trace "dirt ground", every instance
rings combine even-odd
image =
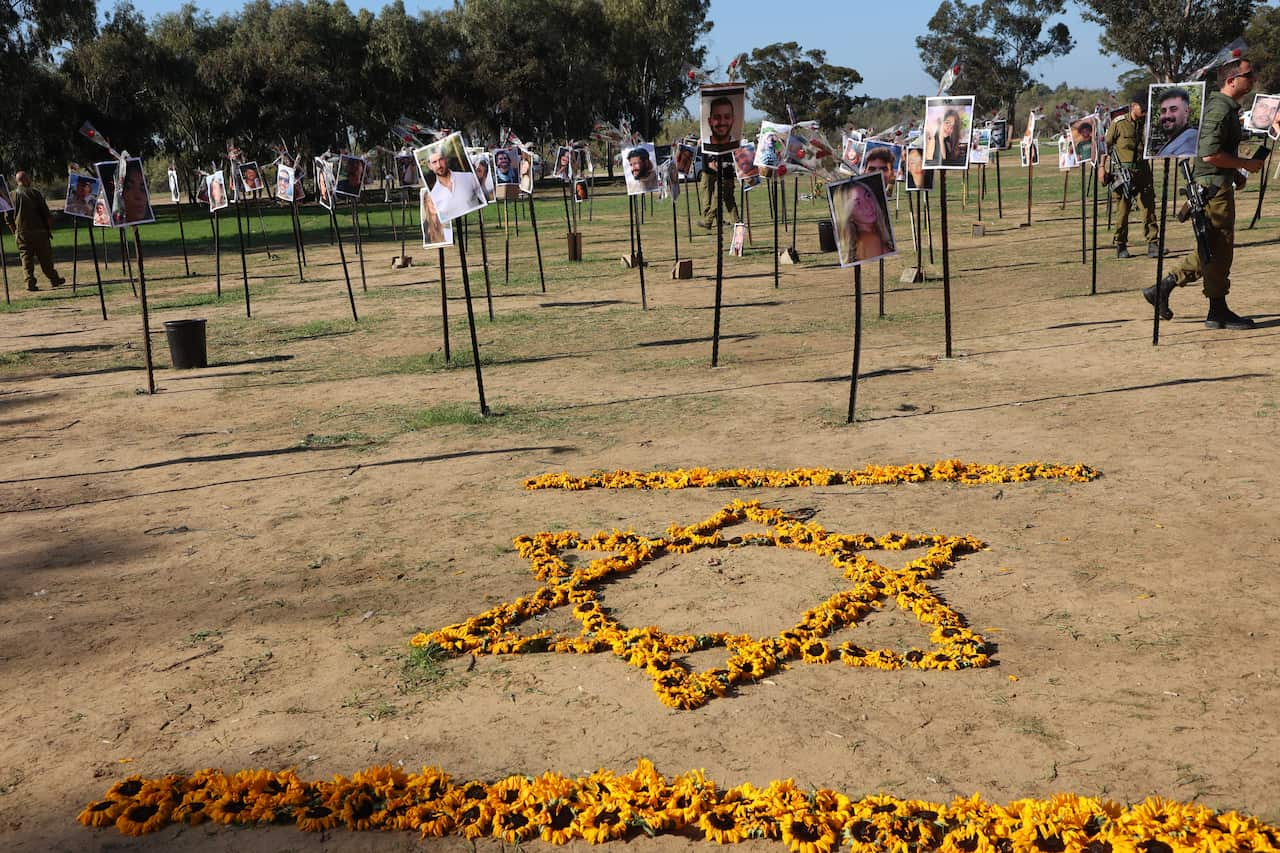
[[[643,756],[669,775],[700,767],[724,786],[790,777],[805,785],[943,801],[977,792],[997,802],[1067,791],[1134,802],[1153,794],[1280,820],[1277,533],[1280,304],[1276,215],[1239,234],[1232,306],[1259,319],[1255,332],[1205,331],[1199,289],[1179,290],[1154,348],[1149,308],[1136,291],[1154,280],[1155,260],[1100,257],[1097,296],[1081,258],[1075,203],[1038,202],[1029,230],[1011,198],[999,220],[989,197],[980,238],[954,184],[950,208],[954,357],[945,359],[941,282],[899,284],[899,272],[914,264],[905,202],[896,222],[903,254],[888,261],[884,319],[878,316],[878,270],[867,268],[858,424],[847,426],[854,276],[817,251],[820,204],[800,201],[800,266],[785,266],[775,290],[763,195],[754,201],[755,239],[745,258],[726,257],[720,366],[710,368],[715,236],[679,234],[696,278],[672,281],[670,209],[660,202],[644,227],[649,311],[641,310],[638,271],[626,269],[626,206],[606,193],[582,227],[587,261],[569,264],[557,208],[540,209],[547,292],[541,292],[527,223],[511,241],[511,277],[505,281],[503,234],[489,218],[495,321],[488,321],[473,226],[469,257],[490,419],[480,419],[455,252],[447,275],[453,362],[443,362],[435,251],[401,272],[385,227],[366,241],[368,293],[353,267],[360,323],[352,322],[335,249],[311,244],[305,283],[299,283],[292,250],[249,257],[254,315],[247,320],[227,255],[224,300],[211,302],[212,259],[146,258],[159,393],[143,394],[141,315],[126,283],[111,286],[106,323],[88,293],[46,292],[29,308],[0,316],[0,848],[7,850],[398,850],[423,845],[415,836],[173,827],[141,840],[76,825],[77,812],[126,774],[294,766],[313,779],[380,764],[438,765],[463,778],[630,768]],[[537,588],[511,538],[543,530],[632,529],[646,534],[706,517],[736,497],[808,512],[829,531],[970,533],[987,543],[933,585],[996,648],[994,667],[956,672],[878,671],[800,664],[690,713],[664,708],[644,674],[608,654],[457,657],[428,672],[405,668],[409,639]],[[816,556],[744,548],[663,559],[604,591],[625,624],[773,634],[840,587],[838,575]],[[942,460],[1084,462],[1105,472],[1097,482],[662,491],[524,492],[521,479],[544,472],[689,467],[859,467]],[[191,316],[209,318],[209,369],[170,370],[161,322]],[[891,606],[836,638],[901,648],[927,640],[915,618]],[[631,841],[641,850],[691,849],[702,842],[669,837]],[[1190,248],[1190,228],[1170,224],[1173,264]],[[428,846],[463,850],[457,838]]]

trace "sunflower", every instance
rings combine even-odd
[[[105,797],[122,802],[126,802],[137,796],[141,792],[145,779],[141,776],[135,775],[114,783],[107,792]]]
[[[296,812],[295,819],[298,826],[302,831],[315,832],[324,831],[335,827],[339,820],[339,814],[329,805],[312,805],[300,808]]]
[[[565,801],[552,801],[544,808],[540,810],[537,816],[540,827],[540,836],[543,841],[553,844],[563,845],[574,839],[578,835],[575,823],[576,815],[573,808]]]
[[[831,651],[826,642],[819,640],[812,640],[805,643],[801,650],[801,654],[802,660],[806,663],[814,664],[819,663],[825,664],[831,660]]]
[[[490,834],[493,817],[493,809],[487,800],[465,800],[459,807],[453,817],[457,832],[470,841]]]
[[[627,834],[633,813],[629,807],[622,803],[608,802],[601,802],[590,806],[577,814],[576,831],[583,839],[592,844],[598,844],[622,838]],[[651,824],[650,829],[658,829]]]
[[[162,799],[156,802],[135,803],[125,807],[116,820],[116,827],[123,835],[138,836],[158,830],[166,825],[173,810],[171,802]]]
[[[744,819],[742,804],[737,801],[714,806],[703,812],[698,820],[697,825],[703,832],[706,841],[721,844],[738,843],[747,837],[748,828]]]
[[[200,789],[188,793],[182,798],[181,802],[176,805],[170,818],[171,822],[183,822],[193,826],[200,824],[207,818],[207,807],[211,801],[207,791]]]
[[[378,824],[377,817],[380,810],[380,804],[369,792],[366,786],[361,786],[345,797],[342,807],[339,813],[342,819],[350,830],[367,830],[375,828]]]
[[[811,812],[799,812],[781,818],[782,840],[793,853],[831,853],[838,840],[836,831],[829,823]]]
[[[250,803],[246,802],[244,793],[238,790],[227,792],[209,805],[205,811],[210,820],[228,825],[245,822],[242,814],[249,808]]]
[[[527,840],[537,833],[538,828],[523,810],[513,810],[495,814],[492,826],[492,835],[507,843],[514,844]]]
[[[77,821],[87,827],[99,828],[114,825],[118,816],[125,808],[124,804],[117,800],[109,798],[91,803],[78,815]]]

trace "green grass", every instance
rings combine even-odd
[[[319,448],[366,445],[374,441],[371,437],[360,431],[351,431],[335,434],[320,434],[308,433],[298,446],[310,448]]]
[[[401,690],[406,693],[416,691],[441,682],[447,674],[440,661],[445,657],[442,649],[434,644],[420,647],[412,647],[401,668]]]
[[[277,328],[270,333],[272,338],[283,343],[349,334],[369,328],[369,320],[361,323],[348,319],[335,319],[331,320],[315,320],[296,326]]]
[[[14,367],[22,365],[26,363],[30,360],[31,354],[25,351],[18,351],[9,353],[0,353],[0,369]]]
[[[447,403],[418,409],[403,409],[397,417],[400,432],[415,432],[447,425],[472,425],[485,423],[487,419],[480,412],[477,404],[469,403]]]

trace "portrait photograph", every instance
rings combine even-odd
[[[861,170],[861,163],[866,143],[859,137],[844,135],[842,139],[840,165],[848,174],[857,175]]]
[[[574,147],[571,152],[571,169],[572,173],[575,178],[584,177],[588,176],[592,170],[592,164],[588,149],[581,147]]]
[[[1020,144],[1020,163],[1022,167],[1034,166],[1039,164],[1039,138],[1023,139]]]
[[[1076,165],[1095,162],[1098,155],[1103,152],[1098,151],[1098,142],[1101,137],[1098,128],[1097,116],[1089,115],[1073,121],[1070,125],[1069,139],[1075,158]]]
[[[1030,112],[1028,117],[1028,121],[1022,139],[1023,142],[1029,143],[1035,139],[1036,126],[1038,118],[1034,112]]]
[[[519,187],[521,192],[530,195],[534,193],[534,187],[536,168],[535,156],[530,150],[519,149],[520,164]]]
[[[990,125],[990,143],[989,148],[992,150],[1008,150],[1011,146],[1008,130],[1008,122],[1004,119],[994,119]]]
[[[292,167],[281,164],[277,168],[277,176],[275,193],[278,200],[290,202],[294,201],[294,171]]]
[[[790,170],[802,170],[813,174],[825,168],[835,168],[836,152],[826,140],[819,127],[817,122],[807,121],[793,124],[787,137],[787,153],[786,164]]]
[[[178,175],[177,171],[173,168],[168,168],[167,173],[168,185],[171,201],[172,203],[176,204],[180,202],[180,189]]]
[[[868,174],[874,171],[880,173],[886,182],[886,190],[888,195],[892,195],[892,184],[901,178],[903,148],[899,144],[879,141],[867,141],[865,145],[862,160],[862,167],[859,174]]]
[[[926,169],[967,169],[973,121],[974,96],[926,98],[926,108],[923,126],[923,144]]]
[[[319,202],[321,206],[329,210],[333,210],[334,195],[336,180],[334,172],[334,165],[331,161],[318,157],[314,161],[315,180]]]
[[[700,93],[700,143],[702,151],[708,153],[728,153],[739,147],[742,138],[745,114],[745,86],[741,84],[702,85]]]
[[[1058,166],[1060,171],[1068,171],[1074,169],[1079,163],[1075,149],[1068,133],[1058,138]]]
[[[555,157],[553,163],[552,177],[557,178],[565,182],[571,181],[572,177],[572,166],[571,149],[567,146],[559,146],[556,151]]]
[[[223,171],[219,170],[205,176],[204,180],[210,213],[221,210],[228,206],[229,200]]]
[[[10,192],[4,176],[0,174],[0,213],[12,212],[13,208]]]
[[[116,191],[116,179],[119,163],[115,160],[96,162],[94,166],[99,185],[98,199],[95,205],[94,224],[110,227],[114,224],[113,207],[117,196]]]
[[[70,174],[68,181],[68,187],[64,211],[68,215],[84,218],[93,219],[99,184],[97,180],[91,177],[77,174]]]
[[[500,148],[491,152],[494,168],[493,173],[496,185],[519,184],[520,180],[520,158],[518,149]]]
[[[759,184],[760,180],[759,168],[755,165],[756,149],[753,142],[745,142],[733,153],[735,173],[738,179],[748,184],[748,190]]]
[[[258,162],[251,161],[240,166],[239,171],[243,187],[246,192],[253,192],[265,189],[265,185]]]
[[[491,155],[484,149],[468,149],[468,156],[471,161],[473,173],[484,191],[487,202],[493,202],[495,195],[495,184],[493,176]]]
[[[576,178],[573,184],[573,199],[575,203],[580,204],[589,200],[590,194],[589,184],[587,178]]]
[[[1205,84],[1201,82],[1150,85],[1146,121],[1146,136],[1145,159],[1159,159],[1193,157],[1196,153],[1205,95]]]
[[[675,163],[678,173],[683,180],[691,180],[695,178],[695,169],[696,151],[694,147],[687,144],[678,143],[673,146]]]
[[[641,195],[658,190],[662,187],[653,143],[643,143],[627,149],[623,153],[623,170],[628,195]]]
[[[102,191],[102,200],[110,199],[110,223],[114,228],[155,222],[141,158],[129,158],[126,162],[123,176],[118,175],[118,163],[114,161],[96,164]]]
[[[292,202],[301,202],[306,199],[305,184],[305,163],[301,160],[296,160],[291,168],[293,172],[292,191]]]
[[[341,155],[337,168],[335,190],[337,194],[355,198],[359,196],[366,181],[366,174],[369,166],[363,158],[346,155]]]
[[[992,149],[991,140],[991,127],[974,128],[971,138],[970,162],[974,164],[985,165],[990,162],[990,153]]]
[[[434,204],[437,214],[442,222],[447,223],[488,205],[488,199],[473,169],[460,132],[455,132],[442,139],[416,149],[414,153]]]
[[[785,163],[787,143],[790,133],[790,126],[766,121],[761,123],[761,129],[756,142],[756,165],[763,169],[770,170],[778,168]],[[771,170],[765,174],[772,174]]]
[[[419,194],[420,202],[420,223],[424,248],[443,248],[453,245],[453,239],[452,226],[446,221],[442,220],[429,190],[423,186]]]
[[[827,184],[829,208],[835,232],[841,267],[850,267],[895,255],[896,249],[883,178],[879,173],[858,176]]]
[[[925,170],[923,164],[923,149],[919,147],[908,147],[904,155],[906,178],[905,182],[907,191],[932,191],[934,172],[930,170]]]
[[[1245,125],[1246,130],[1255,134],[1267,134],[1273,139],[1280,137],[1280,95],[1257,94],[1255,97]]]
[[[742,222],[734,223],[729,253],[731,256],[742,257],[744,253],[744,249],[746,236],[746,225]]]
[[[677,169],[674,157],[669,157],[665,160],[659,159],[659,174],[662,188],[658,197],[676,202],[682,192],[680,175]],[[664,146],[670,148],[672,146]]]
[[[422,180],[418,170],[417,163],[412,153],[402,153],[395,156],[394,161],[397,186],[401,188],[416,188],[422,186]]]

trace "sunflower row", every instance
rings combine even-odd
[[[514,845],[534,838],[560,845],[579,839],[595,844],[642,834],[700,833],[708,843],[728,844],[754,838],[778,840],[795,853],[829,853],[847,846],[851,853],[890,850],[934,850],[949,853],[1007,850],[1081,851],[1090,850],[1137,851],[1171,850],[1280,851],[1280,830],[1251,816],[1153,797],[1129,809],[1109,800],[1060,793],[1048,799],[1022,799],[1001,806],[974,795],[945,804],[879,794],[856,799],[830,789],[803,790],[790,779],[775,781],[762,788],[746,783],[723,790],[698,769],[667,779],[643,758],[634,770],[620,775],[604,769],[576,779],[549,772],[536,777],[513,775],[492,783],[456,779],[433,766],[412,774],[392,766],[375,767],[329,781],[304,781],[293,772],[204,770],[189,776],[132,777],[119,781],[78,815],[81,824],[140,836],[171,824],[288,825],[312,832],[334,829],[414,831],[425,837],[495,838]]]
[[[932,465],[916,464],[897,466],[869,465],[862,469],[842,471],[827,468],[761,469],[712,469],[701,467],[687,469],[644,471],[597,471],[585,477],[575,477],[566,472],[542,475],[526,479],[522,484],[526,490],[554,489],[581,490],[593,488],[663,490],[729,487],[752,488],[776,488],[845,485],[857,486],[888,485],[934,481],[956,482],[967,485],[1025,482],[1033,480],[1064,479],[1074,482],[1088,482],[1100,476],[1100,471],[1080,463],[1067,465],[1045,464],[1036,461],[1009,466],[973,463],[953,459],[940,461]]]
[[[412,637],[411,646],[436,648],[448,654],[587,653],[609,652],[647,673],[661,702],[678,710],[694,709],[745,684],[762,679],[793,661],[819,665],[838,660],[849,666],[894,670],[904,668],[949,670],[990,665],[985,640],[966,627],[963,617],[942,602],[926,583],[961,557],[984,547],[977,538],[892,533],[881,536],[829,533],[816,523],[797,520],[755,501],[734,501],[707,519],[687,526],[672,525],[663,537],[649,538],[627,531],[600,532],[585,538],[575,531],[546,532],[514,539],[516,550],[529,561],[535,577],[546,584],[532,594],[496,606],[461,622]],[[766,545],[811,552],[828,559],[851,585],[804,613],[794,627],[767,638],[726,633],[672,634],[655,627],[627,628],[602,602],[598,587],[666,554],[682,554],[704,548],[734,548]],[[932,649],[912,649],[902,653],[889,649],[866,649],[848,641],[834,648],[824,639],[837,630],[853,626],[889,599],[930,627]],[[567,605],[582,627],[576,636],[558,636],[548,629],[521,634],[517,628],[527,620]],[[725,666],[694,673],[677,657],[708,648],[724,648],[728,653]],[[866,557],[860,551],[894,551],[927,547],[927,552],[894,571]],[[724,528],[750,520],[766,527],[764,532],[724,539]],[[574,568],[561,554],[571,550],[612,552]]]

